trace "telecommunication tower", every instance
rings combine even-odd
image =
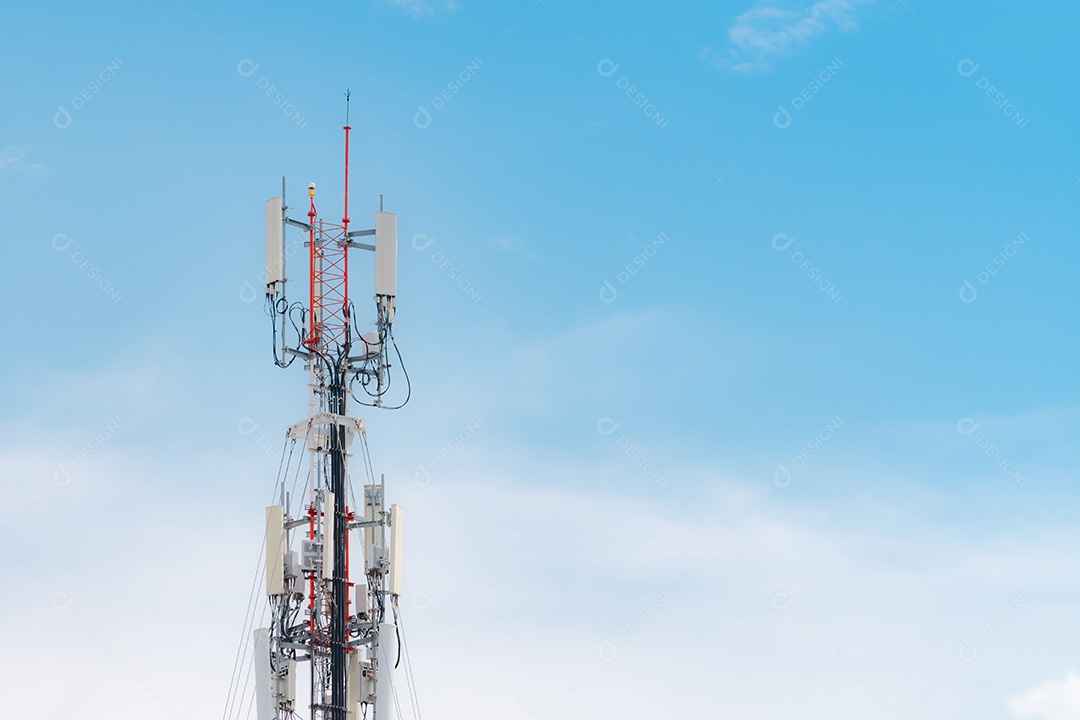
[[[404,513],[399,505],[384,506],[384,482],[375,482],[367,446],[365,420],[350,415],[350,396],[355,404],[394,409],[405,403],[412,391],[406,374],[407,395],[399,406],[385,405],[392,375],[404,370],[393,334],[396,295],[397,215],[378,209],[371,229],[351,230],[349,212],[349,123],[346,109],[344,198],[341,222],[324,219],[317,213],[315,183],[309,184],[306,218],[290,217],[282,178],[282,194],[266,202],[266,302],[273,329],[274,362],[285,369],[299,358],[309,374],[310,397],[307,417],[287,429],[285,441],[307,449],[306,475],[299,499],[285,491],[293,457],[283,452],[280,497],[266,510],[265,589],[271,621],[252,635],[257,720],[285,720],[299,717],[296,696],[298,664],[308,663],[310,720],[395,720],[399,716],[395,669],[400,664],[398,600],[402,590],[402,540]],[[350,254],[356,249],[374,254],[374,330],[361,333],[350,296]],[[286,300],[286,239],[290,230],[304,233],[307,258],[306,302]],[[350,477],[350,449],[358,438],[363,451],[365,482],[359,505]],[[299,485],[304,452],[296,463],[293,491]]]

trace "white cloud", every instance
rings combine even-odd
[[[884,717],[921,699],[917,714],[932,719],[999,717],[1010,708],[1022,718],[1080,719],[1080,676],[1072,674],[1016,697],[1030,678],[1050,677],[1071,640],[1052,628],[1075,623],[1080,559],[1064,553],[1075,541],[1063,528],[1030,533],[1000,522],[957,533],[954,513],[943,527],[929,498],[869,472],[861,457],[834,472],[861,479],[866,490],[842,497],[810,493],[809,476],[782,490],[770,484],[770,475],[735,477],[713,447],[662,463],[672,482],[658,489],[614,441],[584,427],[605,452],[587,457],[514,446],[495,433],[496,416],[423,486],[413,482],[415,449],[444,445],[438,422],[414,412],[396,435],[388,418],[371,422],[376,467],[387,473],[388,493],[409,512],[404,623],[422,700],[447,709],[446,719],[528,717],[556,705],[558,718],[658,716],[776,718]],[[0,673],[23,691],[9,698],[9,714],[59,718],[80,702],[87,720],[121,717],[221,714],[260,546],[262,514],[277,464],[256,447],[256,436],[278,436],[267,421],[255,436],[227,433],[220,446],[175,451],[160,428],[125,408],[140,401],[123,394],[116,408],[125,427],[60,484],[53,479],[57,464],[84,447],[110,413],[97,408],[111,386],[143,385],[148,378],[81,372],[59,383],[60,388],[86,387],[86,397],[65,407],[84,427],[33,419],[21,423],[48,429],[47,440],[0,444],[0,489],[12,507],[0,524],[0,548],[14,568],[20,591],[0,595],[0,613],[25,618],[6,638],[26,652],[0,661]],[[656,323],[651,315],[619,316],[575,331],[577,340],[612,345]],[[62,644],[68,665],[82,669],[59,685],[41,671]],[[674,457],[659,440],[626,428],[658,457]],[[178,412],[171,382],[154,403]],[[1001,612],[1021,590],[1029,599],[1000,623]],[[935,491],[962,500],[958,488],[926,478]],[[979,652],[972,661],[960,653],[967,643]],[[152,633],[168,640],[165,646],[144,639]],[[640,692],[645,675],[655,691]],[[136,437],[144,421],[153,434]],[[942,438],[957,436],[951,423]]]
[[[833,31],[850,31],[858,28],[856,5],[874,0],[819,0],[809,5],[804,3],[794,8],[760,5],[740,14],[727,32],[730,45],[726,52],[719,52],[709,46],[702,54],[716,65],[734,72],[769,71],[774,59],[792,53],[813,39]]]
[[[961,542],[928,526],[919,497],[897,505],[908,521],[886,526],[872,520],[875,500],[812,503],[753,480],[728,478],[710,465],[705,479],[673,465],[671,475],[709,491],[686,499],[675,484],[654,489],[618,447],[595,462],[557,456],[538,462],[478,435],[427,486],[414,485],[406,448],[373,433],[376,454],[401,461],[401,467],[383,464],[392,498],[409,512],[407,587],[401,610],[421,696],[429,704],[447,707],[447,719],[528,717],[558,703],[559,718],[677,714],[686,717],[825,718],[886,716],[878,696],[907,708],[940,678],[968,667],[957,654],[965,637],[978,644],[979,660],[1008,659],[971,676],[974,701],[958,683],[944,683],[926,700],[924,718],[988,717],[1009,704],[1009,679],[1039,656],[1065,653],[1070,639],[1063,635],[1046,647],[1041,617],[1070,623],[1078,573],[1072,558],[1052,577],[1055,606],[1024,607],[984,641],[977,632],[1019,588],[1048,587],[1037,577],[1073,540],[1064,534],[1003,540],[998,533]],[[27,651],[0,664],[11,685],[26,689],[10,699],[11,716],[65,717],[66,708],[89,698],[86,720],[136,716],[222,712],[260,544],[262,510],[274,479],[248,457],[252,439],[238,436],[227,453],[193,452],[176,459],[118,436],[63,487],[52,482],[57,444],[0,449],[0,489],[15,505],[0,527],[0,544],[23,587],[0,598],[0,612],[28,620],[10,631],[9,642]],[[41,673],[57,643],[65,645],[65,662],[84,669],[60,686]],[[1059,683],[1037,695],[1070,709]],[[144,640],[150,632],[167,638],[167,649]],[[640,693],[640,678],[647,674],[656,692]],[[38,532],[46,516],[57,531]],[[1043,713],[1046,720],[1079,716]]]
[[[1080,674],[1070,669],[1063,680],[1049,680],[1038,685],[1010,702],[1010,708],[1017,718],[1038,718],[1042,720],[1080,720]]]
[[[413,17],[418,17],[430,15],[440,12],[460,9],[461,5],[455,0],[387,0],[390,5],[400,8]]]
[[[29,153],[32,148],[24,146],[5,146],[0,151],[0,173],[16,169],[33,176],[39,176],[45,173],[46,169],[43,165],[35,163],[29,163],[25,162],[25,158]]]
[[[500,236],[495,238],[491,241],[492,245],[498,249],[508,253],[512,253],[520,250],[524,243],[518,238],[510,236]]]

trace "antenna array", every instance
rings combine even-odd
[[[372,229],[351,230],[349,214],[349,124],[346,118],[344,203],[341,222],[324,220],[317,211],[315,183],[309,184],[306,220],[290,218],[282,179],[282,195],[266,201],[267,307],[273,329],[274,362],[284,369],[300,358],[309,374],[310,399],[307,417],[287,429],[287,440],[306,446],[308,458],[304,496],[295,507],[283,484],[279,503],[266,509],[265,591],[271,610],[270,626],[254,630],[257,720],[283,720],[296,717],[297,663],[309,663],[311,720],[396,719],[394,672],[398,650],[397,604],[401,591],[401,543],[404,514],[399,506],[384,507],[384,482],[375,483],[368,456],[365,420],[349,416],[349,398],[358,404],[395,409],[407,402],[412,391],[393,334],[396,293],[397,215],[379,209]],[[361,334],[349,292],[350,253],[355,250],[374,253],[375,330]],[[308,258],[306,303],[286,300],[286,238],[290,230],[304,232]],[[360,437],[368,476],[358,509],[349,475],[350,446]],[[399,406],[385,406],[392,371],[399,367],[406,378],[406,396]],[[397,365],[390,363],[389,347],[394,349]]]

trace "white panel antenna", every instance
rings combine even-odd
[[[284,508],[280,504],[266,508],[266,564],[265,568],[266,578],[266,594],[273,596],[284,594],[284,557],[286,550],[286,540],[284,526]]]
[[[397,628],[393,623],[385,622],[379,625],[379,643],[377,652],[375,713],[374,717],[378,720],[395,720],[398,716],[395,700],[399,692],[395,684],[395,665],[397,663],[398,651]]]
[[[389,584],[391,594],[397,596],[402,595],[402,562],[404,509],[400,506],[395,504],[390,507],[390,517],[391,539],[389,571]]]
[[[283,282],[285,277],[284,219],[282,197],[274,197],[266,202],[266,282],[268,286]]]
[[[375,241],[375,296],[386,296],[392,298],[396,296],[397,229],[396,214],[387,212],[376,212]]]
[[[274,694],[269,647],[269,630],[265,628],[260,628],[253,631],[254,646],[253,653],[253,661],[255,665],[255,688],[256,696],[257,720],[275,720],[276,714],[274,707]]]

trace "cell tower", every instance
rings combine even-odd
[[[310,397],[307,418],[287,428],[286,443],[307,447],[306,476],[299,500],[285,491],[293,454],[283,455],[279,503],[266,509],[265,593],[270,607],[269,626],[253,630],[257,720],[297,718],[297,663],[310,663],[310,720],[395,720],[398,716],[395,668],[399,662],[398,598],[401,594],[403,511],[397,504],[384,508],[384,484],[374,482],[364,420],[349,415],[350,395],[357,404],[383,408],[392,373],[403,369],[393,333],[396,287],[396,215],[379,209],[372,229],[349,230],[349,122],[346,108],[344,200],[340,224],[319,217],[314,182],[308,186],[308,207],[304,221],[289,217],[283,177],[281,196],[266,201],[267,306],[274,332],[274,361],[284,369],[300,358],[309,374]],[[374,330],[361,334],[350,294],[350,255],[355,250],[374,252]],[[286,300],[286,237],[291,227],[305,233],[308,259],[307,304]],[[350,480],[350,448],[358,438],[363,451],[365,480],[360,508]],[[300,481],[303,451],[295,469],[294,492]],[[398,367],[391,364],[388,352],[393,346]],[[362,237],[373,237],[373,244],[357,241]]]

